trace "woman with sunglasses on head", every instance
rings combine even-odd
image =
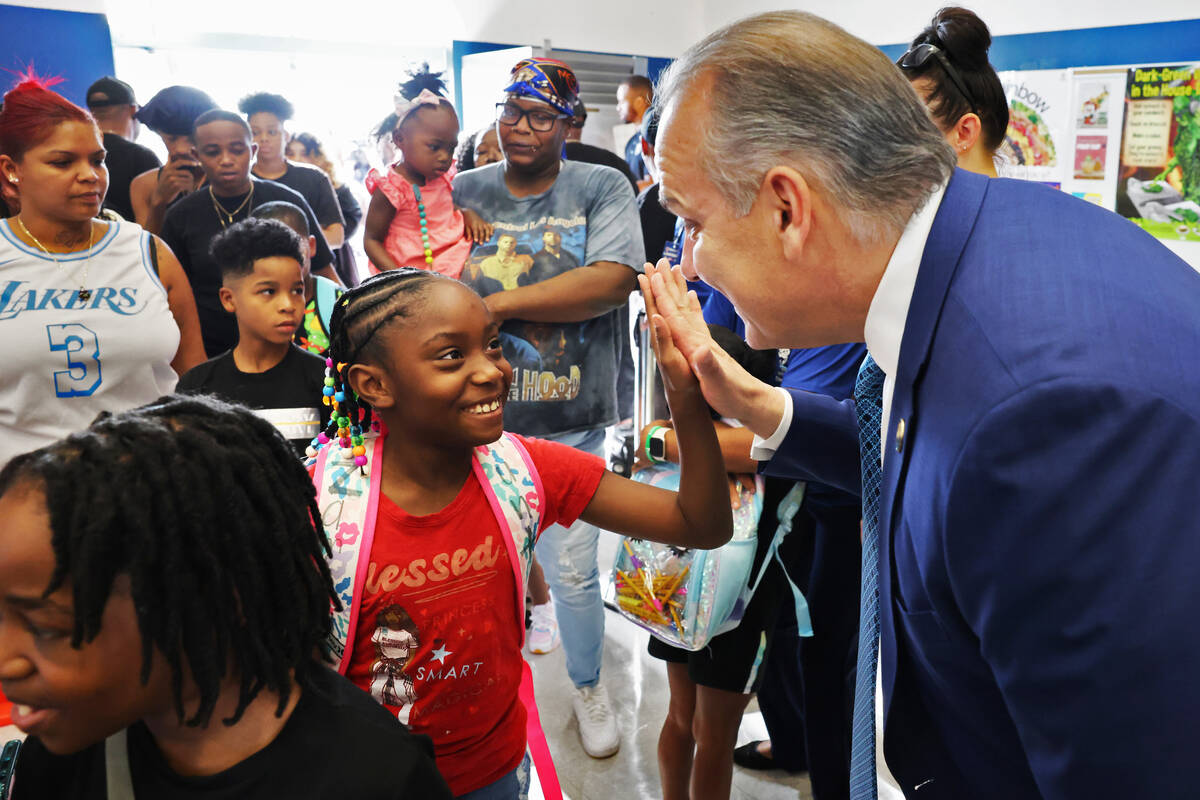
[[[973,11],[958,7],[940,9],[928,26],[914,39],[911,48],[896,62],[918,93],[957,154],[959,168],[996,178],[995,158],[997,150],[1003,143],[1008,125],[1009,111],[1003,87],[995,70],[987,59],[992,37],[986,25]]]

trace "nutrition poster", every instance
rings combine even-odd
[[[1106,174],[1108,137],[1104,136],[1090,135],[1077,135],[1075,142],[1074,176],[1075,180],[1104,180]]]
[[[1086,68],[1073,71],[1070,112],[1072,168],[1062,188],[1079,198],[1111,210],[1115,207],[1117,175],[1124,115],[1124,102],[1127,71],[1125,67],[1112,68]]]
[[[1035,71],[1007,71],[998,73],[1009,103],[1010,119],[1005,141],[1000,150],[998,171],[1001,176],[1019,178],[1046,183],[1059,189],[1074,163],[1074,156],[1069,148],[1070,110],[1070,72],[1066,70],[1039,70]]]
[[[1120,172],[1117,184],[1116,210],[1158,238],[1174,241],[1200,242],[1200,64],[1137,67],[1129,70],[1125,99],[1125,114],[1120,151]]]

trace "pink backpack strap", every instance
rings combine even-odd
[[[541,725],[535,697],[532,675],[529,665],[522,659],[522,678],[519,689],[519,696],[527,712],[527,745],[533,767],[537,774],[543,797],[547,800],[562,800],[562,792],[548,744]]]
[[[514,573],[517,594],[518,624],[523,646],[525,626],[525,591],[535,543],[540,531],[545,495],[540,477],[528,451],[518,438],[506,433],[496,442],[475,449],[474,470],[501,529]],[[562,800],[561,788],[545,736],[541,726],[529,666],[522,659],[522,678],[518,694],[527,712],[527,746],[545,798],[549,800]]]
[[[345,676],[351,659],[362,591],[366,581],[380,495],[380,481],[370,479],[381,474],[383,437],[368,434],[365,438],[368,462],[365,471],[343,456],[340,448],[333,444],[325,446],[319,454],[314,478],[321,520],[331,552],[328,562],[335,590],[342,608],[332,612],[332,627],[325,649],[326,658]]]
[[[473,466],[475,474],[487,498],[504,537],[516,583],[518,619],[523,641],[525,612],[525,592],[534,546],[540,531],[544,495],[540,478],[527,450],[515,436],[505,433],[496,442],[476,448]]]

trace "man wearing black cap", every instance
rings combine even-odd
[[[137,175],[160,166],[159,158],[150,150],[133,142],[137,137],[139,126],[135,118],[138,108],[133,90],[128,84],[113,77],[103,77],[92,84],[87,90],[86,105],[103,133],[103,143],[106,151],[105,162],[109,172],[109,184],[103,207],[114,211],[127,220],[133,221],[135,217],[130,198],[130,184]]]
[[[160,136],[168,152],[168,160],[165,166],[144,172],[134,179],[130,188],[131,203],[137,223],[152,233],[160,233],[167,209],[176,201],[202,185],[204,181],[203,171],[193,152],[191,133],[194,120],[205,112],[218,106],[201,90],[186,86],[171,86],[160,91],[145,105],[137,110],[136,119]]]
[[[605,427],[618,422],[617,377],[618,310],[626,304],[644,260],[637,212],[630,184],[614,169],[562,159],[563,149],[578,90],[575,74],[562,62],[540,58],[518,62],[495,114],[504,161],[459,174],[454,181],[455,204],[480,214],[494,229],[492,240],[474,246],[461,278],[480,293],[507,336],[506,353],[523,346],[538,353],[541,362],[523,363],[515,372],[504,412],[506,430],[550,439],[603,456]],[[604,639],[604,608],[599,585],[597,558],[598,529],[581,521],[569,527],[551,525],[538,540],[538,555],[554,596],[569,676],[577,689],[572,703],[585,751],[593,757],[610,756],[619,749],[619,737],[608,695],[599,678]],[[534,257],[550,245],[555,257]]]

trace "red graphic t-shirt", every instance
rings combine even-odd
[[[438,513],[414,517],[381,495],[348,678],[396,714],[411,730],[432,738],[438,767],[456,796],[493,783],[519,764],[525,749],[526,712],[519,700],[522,621],[518,621],[517,588],[504,537],[479,482],[472,473],[455,499]],[[522,437],[545,488],[541,530],[557,522],[571,525],[591,500],[605,467],[602,459],[563,445]]]

